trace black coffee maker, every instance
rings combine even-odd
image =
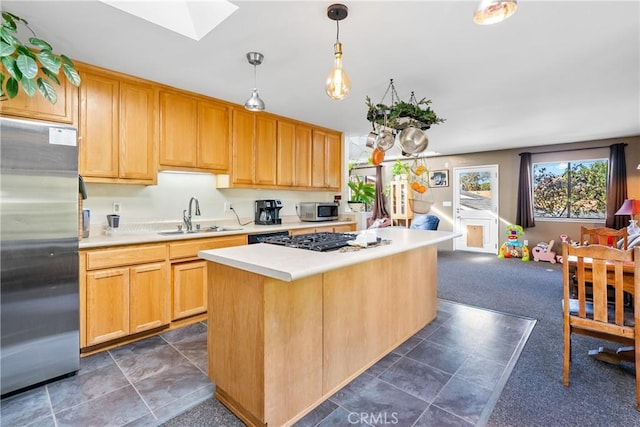
[[[255,205],[255,224],[262,225],[269,225],[280,224],[283,222],[279,216],[279,212],[283,206],[281,200],[256,200]]]

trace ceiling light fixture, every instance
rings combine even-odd
[[[244,105],[245,109],[252,111],[257,111],[257,112],[265,110],[265,105],[264,101],[260,98],[257,87],[256,72],[256,66],[261,64],[263,60],[264,55],[258,52],[248,52],[246,56],[249,63],[254,66],[254,84],[251,95]]]
[[[337,31],[336,42],[334,45],[334,66],[328,75],[325,87],[327,95],[333,99],[340,100],[344,98],[350,91],[350,82],[348,76],[342,67],[342,45],[339,40],[339,21],[347,17],[348,13],[348,8],[342,4],[333,4],[327,8],[327,16],[332,20],[336,20]]]
[[[501,22],[513,15],[517,8],[517,0],[481,0],[480,3],[474,13],[473,19],[476,24],[483,25],[488,25]]]

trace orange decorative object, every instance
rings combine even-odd
[[[377,147],[373,149],[372,156],[372,161],[373,165],[379,165],[384,159],[385,155],[384,151],[383,151]]]

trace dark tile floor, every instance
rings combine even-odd
[[[388,425],[407,426],[484,426],[535,323],[533,319],[519,317],[440,300],[437,319],[410,338],[298,422],[296,427],[361,425],[366,426]]]
[[[1,400],[0,426],[55,426],[94,427],[113,426],[154,426],[179,414],[195,405],[213,396],[214,386],[207,377],[206,324],[199,323],[80,359],[80,369],[77,375],[56,381]]]
[[[397,348],[298,422],[296,426],[392,425],[403,426],[463,426],[484,425],[534,325],[534,320],[486,310],[440,300],[437,319]],[[1,403],[1,426],[135,426],[158,425],[168,420],[166,426],[226,426],[243,424],[211,397],[215,388],[206,377],[206,325],[200,323],[82,359],[78,375],[3,399]]]

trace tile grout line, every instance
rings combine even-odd
[[[54,427],[58,427],[57,418],[52,404],[51,397],[49,390],[48,384],[45,384],[45,389],[47,397],[47,399],[52,416],[54,424]]]
[[[112,356],[111,350],[107,350],[108,354],[112,359],[114,363],[131,386],[140,398],[142,402],[157,422],[158,418],[150,407],[145,400],[131,380],[126,374],[117,361],[113,355]],[[136,421],[135,419],[131,421]],[[140,419],[141,417],[137,418]]]
[[[209,378],[207,373],[202,370],[198,365],[187,356],[179,349],[173,345],[174,344],[168,341],[161,335],[160,334],[160,338],[164,340],[169,346],[175,350],[190,363],[197,369],[207,377],[207,379]],[[208,353],[208,348],[207,351]]]

